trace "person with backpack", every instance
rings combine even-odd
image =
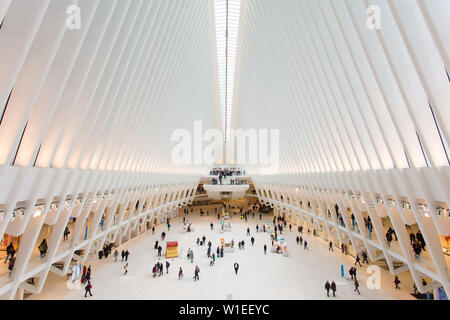
[[[333,293],[333,297],[335,297],[335,293],[337,289],[336,286],[335,282],[333,280],[331,284],[331,289]]]
[[[91,283],[92,282],[88,281],[86,286],[85,287],[85,296],[83,297],[87,297],[87,294],[88,292],[91,297],[92,295],[91,291],[92,287]]]
[[[327,280],[325,284],[325,288],[327,292],[327,297],[329,297],[329,291],[331,287],[331,286],[328,280]]]

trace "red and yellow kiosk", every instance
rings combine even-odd
[[[167,242],[166,247],[166,258],[171,258],[178,257],[178,242],[176,241],[169,241],[171,242]]]

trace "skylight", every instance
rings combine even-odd
[[[233,95],[234,80],[236,53],[239,26],[240,8],[240,0],[214,0],[215,10],[216,32],[217,43],[219,82],[222,122],[223,134],[225,141],[228,141],[230,133]]]

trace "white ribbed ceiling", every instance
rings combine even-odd
[[[232,125],[236,128],[280,128],[280,173],[331,172],[402,168],[415,168],[449,165],[450,150],[448,144],[450,140],[450,89],[448,76],[450,49],[450,30],[449,26],[450,2],[445,0],[372,0],[313,1],[305,0],[242,0]],[[381,30],[371,30],[367,26],[369,4],[380,8]]]
[[[213,1],[117,0],[60,0],[56,1],[42,0],[0,0],[0,20],[4,19],[0,33],[0,116],[0,163],[8,165],[124,171],[196,173],[199,167],[175,167],[171,161],[171,133],[178,128],[192,129],[194,120],[202,120],[204,127],[218,127],[220,123],[214,14]],[[66,12],[70,5],[78,5],[81,13],[81,29],[70,30],[65,24],[69,16]]]

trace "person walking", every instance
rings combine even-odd
[[[349,270],[349,274],[350,274],[352,280],[354,280],[354,277],[353,268],[352,266]]]
[[[152,234],[156,233],[155,232],[155,228],[156,227],[152,226]]]
[[[250,235],[250,228],[247,228],[247,235]]]
[[[395,286],[395,289],[400,289],[399,285],[401,282],[398,277],[399,276],[395,276],[394,282]]]
[[[360,262],[360,258],[358,252],[356,255],[355,261],[355,265],[358,264],[359,264],[360,268],[362,266]]]
[[[91,277],[91,267],[90,264],[87,270],[85,279],[88,281],[90,281]]]
[[[129,254],[130,254],[128,250],[126,250],[125,253],[125,261],[127,262]]]
[[[88,292],[91,297],[92,295],[91,291],[92,287],[91,283],[92,282],[88,281],[86,286],[85,287],[85,296],[83,297],[87,297]]]
[[[329,251],[330,251],[334,252],[333,248],[333,244],[331,240],[329,243]]]
[[[296,240],[297,245],[299,245],[300,239],[297,235]]]
[[[123,249],[121,252],[122,261],[124,261],[125,256],[125,252]]]
[[[7,254],[5,259],[4,261],[5,265],[7,261],[11,256],[11,260],[12,259],[15,253],[15,250],[12,242],[9,242],[11,243],[7,246],[6,251]]]
[[[128,272],[128,263],[126,263],[126,265],[124,267],[124,274],[125,276]]]
[[[199,274],[200,270],[197,264],[194,271],[194,281],[199,280]]]
[[[167,260],[165,264],[166,264],[166,272],[168,275],[169,271],[169,268],[170,264]]]
[[[355,277],[354,282],[354,289],[355,287],[354,292],[355,290],[358,294],[359,296],[360,294],[359,287],[359,283],[357,279]]]
[[[210,225],[210,229],[213,230],[213,223],[211,221]]]
[[[265,255],[267,250],[267,246],[265,243],[264,245],[264,253]]]
[[[336,284],[333,280],[331,284],[331,289],[333,293],[333,297],[337,296],[335,294],[337,290],[336,285]]]
[[[327,280],[325,284],[325,288],[327,292],[327,297],[329,297],[329,291],[331,287],[331,286],[328,280]]]
[[[236,274],[237,276],[238,273],[239,265],[236,261],[234,264],[235,275]]]
[[[193,263],[194,255],[193,251],[191,249],[190,255],[191,263]]]
[[[167,225],[168,231],[170,231],[170,226],[171,226],[169,222]]]
[[[113,261],[116,262],[119,254],[117,248],[114,253],[115,260]]]
[[[368,259],[367,253],[364,251],[362,251],[362,256],[363,258],[362,263],[369,263],[367,257]]]
[[[307,242],[305,239],[304,244],[304,250],[308,250],[309,252],[309,248],[307,246]]]
[[[178,272],[179,279],[178,277],[179,281],[181,279],[183,279],[183,271],[181,266],[179,269],[179,274]]]
[[[251,239],[252,246],[254,246],[254,244],[255,240],[253,236]]]
[[[259,232],[259,227],[260,226],[256,225],[256,230],[258,234]]]

